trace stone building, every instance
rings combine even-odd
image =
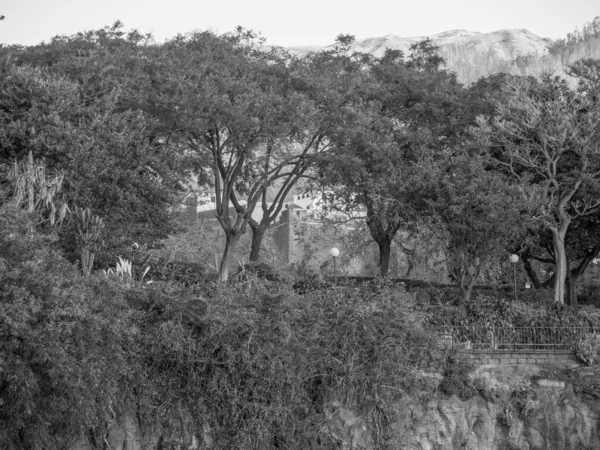
[[[265,244],[270,244],[268,259],[279,267],[305,272],[319,273],[327,275],[333,273],[333,261],[328,251],[333,247],[340,249],[340,256],[336,259],[338,273],[351,276],[372,276],[377,274],[378,249],[365,227],[362,220],[344,222],[331,216],[324,219],[319,209],[319,200],[309,194],[302,193],[290,196],[277,220],[272,224],[265,238]],[[394,277],[425,280],[435,282],[447,282],[447,273],[442,245],[425,232],[416,234],[400,231],[392,247],[389,270],[389,275]],[[212,230],[217,240],[219,226],[214,210],[214,205],[208,204],[200,205],[195,196],[188,196],[184,201],[181,213],[181,222],[189,226],[202,222],[207,230]],[[248,255],[244,253],[245,249],[241,249],[235,259],[241,261],[247,260]],[[253,216],[259,222],[262,211],[258,207]],[[232,207],[231,214],[236,214]]]

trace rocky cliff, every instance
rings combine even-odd
[[[533,411],[525,419],[507,408],[505,393],[487,399],[477,395],[465,401],[455,396],[448,398],[438,395],[428,395],[424,393],[418,396],[408,397],[383,411],[375,409],[362,416],[347,408],[343,408],[339,405],[332,405],[332,411],[337,417],[336,435],[347,449],[376,449],[383,448],[409,450],[451,450],[456,449],[479,450],[498,450],[507,449],[532,450],[595,449],[600,448],[600,442],[597,413],[569,390],[563,391],[545,388],[533,391],[536,399]],[[392,421],[383,430],[379,425],[382,415]]]
[[[397,387],[386,386],[390,389],[390,398],[363,398],[360,403],[343,402],[331,397],[324,406],[328,422],[322,424],[320,434],[327,437],[329,442],[337,443],[335,448],[347,450],[543,450],[590,450],[600,448],[600,370],[598,366],[588,369],[575,365],[565,368],[535,365],[488,365],[477,368],[470,376],[470,391],[450,395],[439,387],[445,382],[441,373],[420,373],[421,389],[408,393]],[[185,448],[203,450],[224,448],[213,439],[209,424],[186,424],[183,429],[200,429],[202,433],[170,436],[160,436],[140,426],[134,412],[120,415],[110,426],[106,441],[110,449],[131,450],[164,450],[174,448]],[[83,439],[73,450],[91,450],[92,446]],[[315,444],[315,448],[326,448]]]
[[[394,402],[374,401],[368,407],[347,406],[335,401],[329,405],[330,413],[335,420],[332,430],[346,449],[451,450],[457,449],[480,450],[543,450],[600,449],[600,378],[598,369],[587,369],[574,366],[557,370],[538,365],[488,365],[479,367],[470,377],[475,388],[471,392],[448,396],[439,389],[442,379],[440,375],[422,373],[422,379],[429,379],[429,388],[404,396]],[[546,375],[556,380],[546,380]]]

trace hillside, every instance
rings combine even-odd
[[[600,59],[600,16],[583,26],[583,31],[576,30],[565,39],[555,41],[551,39],[538,36],[524,29],[508,29],[485,33],[462,30],[452,30],[429,36],[403,37],[392,34],[384,36],[357,40],[351,50],[369,53],[379,56],[383,55],[386,48],[402,50],[407,56],[410,52],[410,46],[429,37],[440,50],[440,55],[446,59],[446,69],[456,73],[460,82],[469,85],[481,77],[496,73],[504,73],[539,76],[545,73],[550,73],[566,77],[566,66],[584,58]],[[288,50],[298,53],[320,50],[319,47],[293,47]]]

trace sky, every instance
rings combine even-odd
[[[0,0],[0,14],[6,17],[0,24],[0,43],[9,44],[34,45],[57,35],[71,35],[81,31],[98,29],[120,20],[127,30],[134,28],[144,33],[151,32],[159,43],[178,34],[198,30],[211,30],[218,33],[230,32],[238,25],[261,33],[267,40],[267,44],[285,46],[322,46],[332,44],[337,34],[351,34],[359,39],[393,34],[404,37],[427,36],[454,29],[487,32],[503,29],[524,28],[537,35],[554,39],[565,37],[569,32],[600,15],[600,0],[338,0],[297,0],[293,2],[281,0],[25,0]]]

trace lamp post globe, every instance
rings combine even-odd
[[[338,286],[337,285],[337,281],[336,266],[336,258],[339,256],[340,252],[338,248],[334,247],[329,250],[329,254],[333,257],[334,279],[334,285]]]
[[[515,264],[519,262],[519,256],[516,254],[511,254],[509,258],[509,262],[513,264]]]

